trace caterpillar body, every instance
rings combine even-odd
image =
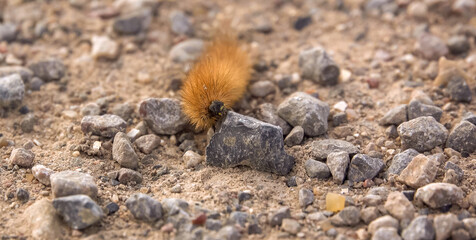
[[[193,125],[198,129],[208,129],[214,125],[216,121],[226,113],[242,96],[246,89],[251,73],[251,62],[247,53],[240,46],[236,38],[229,34],[219,34],[206,46],[201,56],[189,72],[184,82],[180,93],[182,109],[185,114]]]

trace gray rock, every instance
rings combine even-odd
[[[123,119],[118,116],[109,114],[99,116],[84,116],[81,122],[81,130],[86,134],[92,134],[110,138],[115,136],[119,132],[125,132],[127,124]]]
[[[373,158],[367,155],[363,154],[356,154],[352,159],[349,166],[348,176],[347,174],[348,179],[354,182],[361,182],[367,179],[373,179],[385,166],[382,160],[377,158]]]
[[[445,143],[448,135],[448,132],[444,126],[436,121],[433,117],[420,117],[401,124],[397,129],[401,140],[403,150],[404,149],[412,148],[420,152],[428,151],[432,149]]]
[[[353,226],[357,225],[360,221],[360,213],[359,209],[353,206],[348,206],[350,207],[346,207],[341,211],[337,214],[330,218],[331,223],[335,226]]]
[[[18,74],[14,74],[6,76],[0,78],[0,107],[9,108],[15,108],[20,105],[23,99],[25,91],[25,87],[20,75]]]
[[[435,230],[432,223],[430,219],[427,218],[427,216],[420,216],[413,219],[410,224],[407,228],[403,230],[402,234],[402,238],[405,240],[413,240],[417,239],[422,240],[433,240],[435,237]]]
[[[101,110],[100,109],[99,105],[95,103],[87,103],[81,110],[82,117],[83,116],[88,116],[99,115]]]
[[[50,178],[51,186],[52,191],[55,198],[67,196],[74,195],[82,194],[87,195],[94,199],[95,199],[98,193],[98,189],[93,177],[91,175],[74,171],[63,171],[56,173],[52,174]]]
[[[32,151],[21,148],[17,148],[12,150],[9,160],[12,165],[19,165],[17,166],[28,168],[33,166],[35,155]]]
[[[321,140],[313,141],[310,145],[311,157],[315,158],[316,160],[323,161],[327,159],[330,153],[343,151],[348,153],[348,154],[352,156],[358,153],[360,151],[357,147],[350,143],[342,140],[332,139],[323,139],[325,140]]]
[[[299,203],[301,207],[301,208],[305,208],[309,205],[311,205],[314,201],[314,195],[312,191],[308,189],[304,188],[303,188],[299,190]]]
[[[379,228],[373,235],[371,240],[399,240],[403,239],[398,235],[398,232],[396,228],[390,227],[381,227],[383,228]]]
[[[60,217],[57,213],[51,202],[48,199],[44,198],[34,202],[33,204],[26,209],[23,215],[24,219],[26,219],[28,223],[28,226],[31,230],[31,237],[34,239],[59,239],[64,238],[67,231],[69,231]]]
[[[376,231],[380,228],[385,227],[390,227],[398,230],[399,226],[399,221],[396,219],[388,215],[377,218],[368,225],[368,232],[374,235]]]
[[[206,229],[214,231],[217,231],[221,229],[222,228],[222,224],[220,220],[211,219],[207,219],[205,223],[205,225]]]
[[[299,56],[299,66],[301,70],[302,76],[304,78],[310,79],[317,83],[325,85],[337,85],[340,74],[340,69],[339,67],[323,48],[316,47],[314,48],[302,51]]]
[[[395,0],[369,0],[365,5],[365,9],[366,11],[370,11],[377,10],[383,12],[393,12],[394,10],[394,8],[398,8],[398,6],[395,6]]]
[[[200,155],[190,150],[184,153],[183,157],[187,168],[194,168],[198,166],[203,160],[203,157]]]
[[[5,24],[0,24],[0,41],[4,41],[9,42],[15,41],[17,36],[18,30],[17,26],[15,24],[11,23],[3,23]]]
[[[306,219],[312,221],[318,222],[323,221],[327,219],[326,215],[323,214],[325,213],[319,212],[313,212],[315,213],[311,213],[306,216]]]
[[[142,183],[143,179],[142,175],[138,172],[131,169],[126,168],[122,168],[119,170],[118,177],[118,181],[123,184],[128,185],[126,184],[133,183],[138,184]]]
[[[414,188],[418,188],[433,182],[436,176],[438,168],[438,163],[434,160],[423,155],[424,154],[420,154],[415,156],[405,169],[401,172],[397,179],[399,181],[409,186]]]
[[[203,40],[199,39],[188,39],[173,46],[169,53],[169,58],[173,61],[179,63],[187,62],[196,60],[201,54],[203,50],[204,46],[204,44]]]
[[[19,74],[21,77],[23,81],[23,83],[28,83],[33,80],[33,75],[34,73],[29,68],[20,66],[2,66],[4,67],[0,67],[0,77],[5,77],[14,74]]]
[[[134,141],[141,136],[147,134],[147,125],[145,124],[146,123],[142,121],[138,123],[135,128],[131,129],[127,134],[127,135],[131,141]]]
[[[65,74],[66,70],[65,66],[61,60],[53,59],[55,60],[48,60],[36,62],[28,66],[33,71],[34,75],[34,76],[38,77],[47,82],[60,80]]]
[[[145,135],[138,138],[135,142],[136,145],[140,151],[146,154],[149,154],[160,145],[160,138],[154,134],[147,134],[149,135]]]
[[[311,178],[326,179],[330,177],[331,175],[330,171],[328,167],[325,163],[311,159],[308,159],[305,163],[305,168],[307,175]]]
[[[377,207],[373,207],[367,207],[363,209],[360,211],[361,219],[364,223],[368,224],[374,220],[381,216],[380,212]]]
[[[36,164],[38,165],[33,166],[32,169],[32,173],[35,178],[41,183],[47,186],[51,185],[50,184],[50,177],[54,172],[54,171],[42,165]]]
[[[394,192],[390,193],[384,206],[385,210],[387,210],[389,214],[398,219],[399,220],[409,220],[413,218],[414,217],[415,209],[412,203],[407,199],[403,193],[399,192]]]
[[[418,41],[416,44],[415,48],[417,53],[428,60],[437,60],[441,57],[446,55],[450,52],[449,51],[445,43],[438,37],[428,33],[423,33],[423,34],[419,36]]]
[[[467,219],[463,219],[462,221],[464,225],[464,228],[469,232],[472,239],[476,239],[476,218],[465,218]]]
[[[348,122],[347,118],[347,114],[344,112],[339,112],[341,113],[337,113],[332,116],[332,122],[334,127],[336,127]]]
[[[438,107],[424,104],[419,101],[415,100],[414,100],[409,103],[407,111],[408,113],[408,119],[411,120],[419,117],[426,116],[430,116],[435,118],[435,120],[440,121],[443,111]]]
[[[22,188],[18,188],[15,195],[16,195],[17,200],[21,201],[19,202],[25,203],[29,201],[30,195],[29,197],[29,192],[26,190]]]
[[[175,10],[170,13],[169,17],[171,24],[171,28],[174,33],[181,35],[185,35],[192,36],[194,32],[193,26],[188,18],[185,14],[184,12]]]
[[[455,150],[462,153],[464,152],[470,154],[476,151],[476,125],[473,124],[467,121],[462,121],[454,127],[449,135],[448,139],[445,146]]]
[[[281,127],[284,135],[288,135],[290,132],[292,128],[287,122],[280,117],[278,116],[276,107],[273,104],[269,103],[264,103],[258,106],[259,111],[258,118],[263,121],[271,124],[274,125]]]
[[[464,53],[466,53],[470,48],[470,44],[468,40],[465,36],[452,36],[452,37],[448,39],[448,43],[447,44],[449,49],[452,54],[457,55]]]
[[[136,219],[144,221],[152,222],[162,218],[162,206],[160,202],[154,199],[147,195],[141,193],[137,193],[129,197],[126,202],[126,206],[131,213]]]
[[[240,165],[245,165],[257,170],[276,173],[276,174],[285,175],[291,170],[294,165],[294,158],[285,152],[281,129],[276,126],[259,121],[256,119],[230,111],[225,118],[217,132],[212,137],[206,149],[206,160],[209,165],[221,167],[232,167]]]
[[[330,109],[327,103],[323,102],[316,98],[304,92],[297,92],[285,99],[278,107],[278,115],[293,126],[301,126],[304,130],[305,134],[309,136],[318,136],[326,133],[328,126],[327,120],[328,118]]]
[[[293,219],[285,218],[287,219],[283,219],[283,221],[281,227],[283,230],[289,233],[294,235],[298,233],[300,231],[301,227],[298,221],[297,221]]]
[[[89,196],[85,195],[73,195],[71,196],[61,197],[53,200],[53,206],[57,211],[63,218],[66,223],[72,228],[78,230],[84,229],[98,222],[104,215],[102,210],[100,206],[95,203]]]
[[[394,174],[399,175],[408,165],[412,160],[413,158],[419,154],[416,150],[410,148],[394,156],[390,165],[387,171],[387,175],[390,174]]]
[[[160,135],[172,135],[177,133],[181,131],[186,127],[188,122],[186,117],[181,110],[180,101],[176,99],[164,98],[156,99],[158,98],[149,98],[141,102],[139,111],[141,116],[145,121],[151,130]]]
[[[291,215],[289,207],[283,207],[281,208],[275,212],[269,215],[269,217],[268,221],[271,227],[280,226],[281,226],[282,222],[283,219],[287,218],[291,218]]]
[[[245,225],[248,221],[248,214],[244,212],[235,211],[231,213],[230,216],[229,220],[234,224],[237,224],[241,226],[241,227],[245,227]]]
[[[398,125],[408,120],[407,113],[407,105],[400,105],[391,109],[380,119],[379,124],[382,125]]]
[[[448,83],[446,89],[448,90],[451,100],[458,102],[463,102],[470,103],[472,99],[472,93],[470,88],[463,76],[459,75],[460,74],[456,74],[449,77]]]
[[[25,117],[24,116],[20,122],[20,127],[24,133],[29,133],[33,131],[34,129],[34,125],[35,125],[37,121],[34,115],[30,113],[31,114],[27,114]]]
[[[116,33],[127,35],[134,35],[144,31],[148,28],[152,19],[152,15],[150,9],[143,9],[128,14],[115,20],[113,24],[113,28]]]
[[[347,152],[343,151],[337,151],[339,152],[335,152],[328,154],[327,159],[327,165],[333,177],[334,182],[338,184],[342,184],[344,181],[350,161],[349,155]]]
[[[304,130],[301,126],[298,126],[294,127],[285,139],[284,142],[287,146],[291,147],[297,145],[299,145],[302,141],[304,137]]]
[[[241,239],[241,235],[240,233],[235,227],[231,226],[226,226],[222,228],[221,228],[219,232],[217,234],[217,239],[230,240],[237,240]]]
[[[382,196],[371,194],[366,194],[362,200],[365,206],[376,206],[381,205],[382,202],[383,204],[384,198]]]
[[[264,97],[275,92],[276,91],[275,86],[271,81],[267,80],[263,81],[259,81],[254,83],[250,85],[249,89],[252,96],[257,97]]]
[[[458,217],[451,213],[447,213],[449,214],[445,214],[437,215],[434,219],[434,226],[436,234],[436,240],[443,240],[447,239],[451,236],[451,232],[458,227],[459,223]]]
[[[122,132],[118,132],[115,136],[114,139],[112,151],[113,160],[117,161],[122,167],[130,168],[135,170],[138,166],[139,159],[133,148],[132,144],[129,140],[126,134]]]
[[[174,215],[178,213],[179,211],[183,211],[187,212],[189,208],[189,204],[185,200],[173,198],[167,198],[162,200],[162,206],[165,214],[166,213],[168,215]]]
[[[464,175],[464,171],[457,165],[454,163],[450,161],[446,162],[444,169],[447,170],[445,171],[452,169],[450,170],[454,170],[455,173],[458,181],[462,181]]]
[[[112,112],[113,114],[118,116],[127,121],[131,119],[134,112],[134,108],[130,104],[126,103],[122,104],[118,104],[116,105],[112,108]]]
[[[475,114],[471,112],[466,112],[463,116],[462,121],[467,121],[475,125],[476,125],[476,114]]]
[[[428,206],[432,208],[438,208],[455,204],[459,204],[463,200],[464,196],[464,192],[457,186],[453,184],[445,183],[431,183],[427,185],[418,189],[415,194],[415,198],[416,200],[424,203]]]

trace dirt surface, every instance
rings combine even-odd
[[[98,223],[82,231],[68,229],[65,239],[168,239],[174,236],[160,230],[161,224],[150,224],[135,220],[124,204],[132,193],[146,193],[158,200],[166,198],[178,198],[199,206],[222,213],[222,219],[226,219],[227,207],[236,210],[238,191],[250,190],[253,197],[241,206],[241,210],[258,216],[263,234],[250,235],[244,232],[243,239],[298,238],[266,223],[267,215],[283,206],[290,206],[292,215],[302,224],[301,237],[311,239],[327,228],[319,223],[299,218],[302,211],[298,199],[298,189],[307,188],[313,190],[316,200],[304,212],[325,211],[325,197],[328,192],[340,193],[353,199],[356,206],[362,206],[362,199],[369,190],[360,184],[350,187],[348,181],[342,185],[335,184],[332,179],[320,180],[307,177],[303,162],[310,158],[309,142],[329,138],[346,140],[359,147],[364,154],[369,143],[375,143],[387,164],[400,149],[400,142],[385,135],[386,128],[378,124],[379,119],[390,109],[402,103],[408,103],[412,91],[421,90],[432,98],[436,106],[441,107],[451,101],[452,107],[443,111],[441,123],[453,126],[459,122],[464,112],[476,112],[474,81],[476,76],[474,38],[470,40],[471,48],[467,53],[457,56],[447,54],[474,80],[469,84],[473,92],[473,100],[469,103],[454,103],[431,83],[438,72],[437,61],[424,60],[415,53],[415,30],[428,23],[430,32],[445,41],[458,33],[458,26],[469,24],[469,17],[453,13],[444,13],[437,9],[428,11],[427,19],[415,19],[408,15],[404,4],[393,14],[372,14],[364,10],[360,1],[344,1],[344,9],[340,10],[333,1],[240,1],[214,0],[161,1],[148,29],[140,34],[127,36],[114,33],[112,26],[115,18],[102,19],[93,15],[99,9],[112,8],[113,1],[79,1],[79,7],[72,6],[68,1],[9,1],[4,8],[4,19],[14,10],[18,12],[14,17],[25,32],[32,31],[27,25],[41,21],[46,22],[49,29],[43,36],[23,41],[3,42],[0,46],[3,55],[14,55],[24,67],[36,61],[54,58],[59,59],[66,65],[66,75],[59,81],[46,82],[39,91],[26,90],[22,105],[27,107],[35,117],[34,131],[25,133],[19,124],[25,116],[17,108],[9,110],[0,121],[0,133],[13,144],[0,148],[1,165],[0,172],[0,231],[3,239],[30,239],[30,227],[24,223],[23,213],[32,204],[42,198],[53,199],[51,188],[40,183],[32,176],[31,168],[16,168],[8,162],[12,150],[34,141],[35,164],[42,164],[56,172],[71,170],[88,173],[94,177],[99,190],[97,202],[101,207],[112,201],[121,206],[117,213],[105,217]],[[301,73],[298,63],[300,51],[315,46],[323,46],[342,70],[351,72],[350,78],[342,79],[336,86],[323,86],[307,79],[300,79],[296,91],[315,93],[331,106],[340,101],[346,101],[348,122],[335,128],[330,121],[328,134],[312,138],[306,137],[300,145],[286,148],[286,152],[296,158],[296,165],[286,177],[242,167],[224,169],[208,166],[203,163],[196,169],[187,169],[177,142],[180,134],[172,136],[161,135],[162,144],[144,159],[146,154],[136,151],[141,159],[138,170],[143,175],[143,183],[135,185],[113,185],[104,177],[121,167],[112,158],[111,149],[105,148],[102,155],[88,155],[86,151],[78,151],[79,147],[97,140],[110,145],[113,139],[87,136],[81,131],[81,109],[87,104],[102,98],[108,101],[100,113],[113,113],[113,106],[128,103],[135,109],[127,123],[127,132],[141,121],[137,107],[144,98],[179,98],[177,88],[171,87],[175,80],[184,78],[187,64],[173,62],[169,57],[171,47],[189,37],[172,33],[169,15],[174,10],[184,11],[192,21],[195,38],[208,39],[217,20],[224,17],[229,18],[256,62],[266,62],[267,70],[253,73],[251,81],[270,80],[274,82],[283,76]],[[107,35],[121,46],[117,60],[91,59],[91,38],[95,35]],[[276,92],[260,99],[247,93],[244,100],[249,104],[235,108],[239,113],[254,117],[258,116],[258,104],[269,102],[278,106],[287,95],[276,86]],[[458,184],[467,195],[474,189],[475,179],[476,154],[460,158],[458,164],[464,171],[464,179]],[[384,178],[382,172],[373,182],[392,191],[408,189],[404,184],[391,182]],[[357,239],[355,231],[367,225],[362,222],[352,227],[338,227],[338,233]],[[206,145],[206,132],[193,133],[199,153],[203,155]],[[299,31],[292,27],[297,17],[313,16],[310,25]],[[19,187],[29,191],[29,201],[25,203],[11,197]],[[256,26],[267,22],[272,26],[272,32],[265,34],[255,30]],[[286,187],[286,180],[295,175],[298,180],[298,187]],[[149,82],[137,81],[138,73],[148,73],[151,78]],[[157,165],[168,166],[169,174],[157,175]],[[375,61],[377,51],[388,53],[385,60]],[[435,182],[441,182],[445,171],[440,167]],[[415,54],[409,64],[401,59],[408,54]],[[179,183],[182,191],[174,194],[171,189]],[[395,142],[395,147],[384,147],[385,140]],[[458,214],[463,209],[454,205],[450,211]],[[378,88],[371,88],[369,82],[377,82]],[[443,148],[435,148],[431,153],[442,152]],[[440,210],[430,210],[431,215]],[[469,212],[475,216],[474,208]]]

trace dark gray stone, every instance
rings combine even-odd
[[[447,163],[446,161],[445,168],[443,169],[447,170],[451,169],[454,170],[458,179],[458,181],[460,181],[462,180],[464,175],[464,171],[457,165],[454,163],[450,161],[448,161]]]
[[[84,229],[98,222],[104,215],[101,207],[88,196],[86,195],[74,195],[70,196],[57,198],[53,200],[53,205],[56,210],[63,218],[66,223],[72,228],[78,230]]]
[[[122,167],[130,168],[135,170],[138,166],[139,159],[133,148],[132,144],[129,140],[126,134],[122,132],[118,132],[115,136],[114,139],[112,151],[113,160],[117,161]]]
[[[118,211],[119,209],[119,205],[115,204],[117,203],[112,202],[108,203],[105,207],[105,214],[107,215],[111,215]]]
[[[457,55],[464,53],[466,53],[470,48],[470,44],[468,40],[465,36],[454,36],[449,39],[448,40],[448,44],[447,44],[449,49],[452,54]]]
[[[334,139],[323,139],[325,140],[321,140],[313,141],[310,145],[311,157],[315,158],[317,160],[321,161],[325,161],[330,153],[343,151],[348,153],[351,156],[356,154],[360,151],[357,147],[350,143],[346,141]]]
[[[471,112],[465,112],[467,113],[463,114],[463,116],[462,120],[467,121],[475,125],[476,125],[476,114],[475,114]]]
[[[450,76],[449,77],[447,87],[446,87],[449,93],[451,100],[458,102],[463,102],[470,103],[472,99],[472,93],[470,88],[465,79],[461,75],[457,74],[454,75]]]
[[[394,156],[390,165],[386,173],[386,175],[390,174],[394,174],[398,175],[406,168],[413,158],[414,157],[419,154],[416,150],[410,148]]]
[[[380,120],[379,124],[382,125],[398,125],[408,120],[407,113],[407,105],[400,105],[398,106],[393,108],[388,111]]]
[[[299,55],[299,66],[301,69],[302,77],[309,79],[317,83],[325,85],[337,85],[340,74],[340,68],[323,48],[319,47],[314,48],[302,51]]]
[[[20,75],[18,74],[14,74],[6,76],[0,78],[0,107],[9,108],[14,108],[18,107],[21,103],[23,99],[25,91],[25,87]]]
[[[373,158],[367,155],[361,154],[356,154],[352,159],[350,163],[348,175],[347,174],[348,179],[354,182],[361,182],[367,179],[373,179],[385,166],[382,160],[377,158]]]
[[[217,132],[212,137],[209,144],[206,149],[206,160],[209,165],[227,168],[228,167],[234,167],[240,165],[245,165],[257,170],[276,173],[276,174],[285,175],[291,170],[294,165],[294,158],[284,151],[284,144],[282,136],[282,131],[279,127],[259,121],[259,120],[230,111],[225,118]]]
[[[404,240],[433,240],[435,237],[435,230],[432,223],[430,219],[427,218],[427,216],[420,216],[413,219],[410,224],[407,228],[403,230],[402,235],[401,235]]]
[[[398,132],[401,139],[402,148],[405,149],[412,148],[420,152],[428,151],[431,150],[437,146],[443,145],[446,141],[448,135],[448,131],[443,125],[439,123],[432,117],[420,117],[401,124],[397,129]]]
[[[304,130],[302,127],[298,126],[297,126],[295,127],[294,127],[285,139],[284,142],[287,146],[291,147],[297,145],[299,145],[302,141],[304,137]]]
[[[141,9],[143,10],[136,11],[115,20],[113,24],[113,28],[116,33],[127,35],[134,35],[146,30],[150,24],[152,18],[151,11],[147,9]]]
[[[115,136],[119,132],[125,132],[127,124],[123,119],[118,116],[109,114],[99,116],[84,116],[81,122],[81,130],[86,134],[92,134],[110,138]]]
[[[278,107],[278,115],[293,126],[300,126],[304,129],[304,133],[309,136],[318,136],[326,133],[328,128],[327,118],[328,119],[330,109],[327,103],[323,102],[316,98],[304,92],[297,92],[285,99]]]
[[[244,212],[235,211],[230,214],[230,218],[229,219],[232,223],[240,225],[241,227],[245,227],[246,222],[247,224],[248,214]]]
[[[311,159],[308,159],[305,163],[305,168],[307,175],[311,178],[326,179],[330,177],[331,173],[328,167],[325,163]]]
[[[16,196],[17,200],[18,200],[23,203],[28,202],[29,198],[29,192],[26,190],[22,188],[18,188],[16,192]]]
[[[386,136],[389,138],[394,139],[398,137],[398,133],[397,129],[395,125],[392,125],[388,127],[385,131]]]
[[[118,177],[118,181],[123,184],[128,185],[126,184],[133,183],[138,184],[142,183],[143,179],[142,175],[138,172],[131,169],[126,168],[122,168],[119,170]]]
[[[211,219],[207,219],[205,223],[205,225],[206,229],[214,231],[217,231],[221,229],[222,225],[221,221],[219,220]]]
[[[333,126],[336,127],[348,122],[347,118],[347,114],[345,112],[342,112],[334,114],[332,118]]]
[[[74,171],[64,171],[52,174],[50,178],[51,186],[54,197],[61,197],[73,195],[82,194],[87,195],[94,199],[98,193],[98,189],[93,177],[86,173],[82,173]]]
[[[408,119],[411,120],[419,117],[426,116],[430,116],[434,117],[437,121],[440,121],[443,111],[438,107],[424,104],[417,100],[414,100],[409,103],[407,111],[408,113]]]
[[[280,226],[281,226],[283,218],[291,218],[291,215],[289,207],[283,207],[278,210],[270,215],[268,221],[271,227]]]
[[[292,128],[287,122],[280,117],[279,117],[277,113],[277,109],[273,104],[269,103],[264,103],[260,105],[259,104],[258,109],[259,109],[258,118],[263,121],[271,124],[274,125],[281,127],[284,135],[288,135],[290,132]]]
[[[464,152],[470,154],[476,151],[476,125],[473,124],[467,121],[462,121],[456,125],[451,132],[446,143],[446,146],[455,150],[462,153]]]
[[[350,160],[349,155],[347,152],[343,151],[337,151],[339,152],[335,152],[328,154],[326,163],[333,177],[335,183],[339,184],[343,183],[347,172]]]
[[[303,188],[299,190],[299,203],[302,208],[306,208],[307,206],[312,204],[314,201],[314,195],[312,191],[308,189],[304,188]]]
[[[61,60],[53,59],[55,60],[50,60],[40,61],[29,65],[29,68],[33,71],[34,75],[34,76],[38,77],[47,82],[60,80],[65,74],[66,70],[65,66]]]
[[[9,42],[15,41],[17,36],[18,30],[17,26],[15,24],[11,23],[3,23],[5,24],[0,24],[0,41],[4,41]]]
[[[147,195],[140,193],[136,193],[130,197],[126,202],[126,206],[134,217],[137,219],[145,221],[152,222],[162,218],[162,207],[161,203]]]
[[[115,105],[112,109],[112,112],[113,114],[118,116],[127,121],[131,119],[134,112],[134,108],[131,104],[125,103],[123,104],[119,104]]]
[[[353,206],[348,206],[350,207],[346,207],[341,211],[337,214],[330,218],[331,223],[335,226],[353,226],[357,225],[360,221],[360,213],[359,209]]]
[[[169,16],[169,17],[171,24],[171,28],[174,33],[181,35],[185,35],[192,36],[194,32],[193,26],[188,18],[183,11],[172,11]]]
[[[37,77],[33,77],[31,80],[30,85],[30,89],[33,91],[39,91],[44,84],[44,81],[41,79]]]
[[[157,99],[155,98],[149,98],[141,102],[139,110],[141,116],[146,122],[150,129],[154,131],[156,134],[163,135],[172,135],[177,133],[181,131],[186,127],[188,122],[186,117],[181,110],[180,101],[176,99],[164,98]]]
[[[244,192],[239,192],[238,195],[238,199],[240,203],[244,201],[248,200],[252,198],[252,194],[248,191],[242,191]]]

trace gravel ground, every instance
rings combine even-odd
[[[94,1],[82,0],[54,1],[1,0],[0,49],[0,234],[3,239],[369,239],[476,239],[476,171],[476,67],[476,2],[472,0],[430,1],[388,0],[251,1],[205,0],[169,1],[138,0]],[[214,131],[194,131],[180,110],[179,93],[181,82],[215,29],[228,19],[253,60],[253,72],[248,92]]]

